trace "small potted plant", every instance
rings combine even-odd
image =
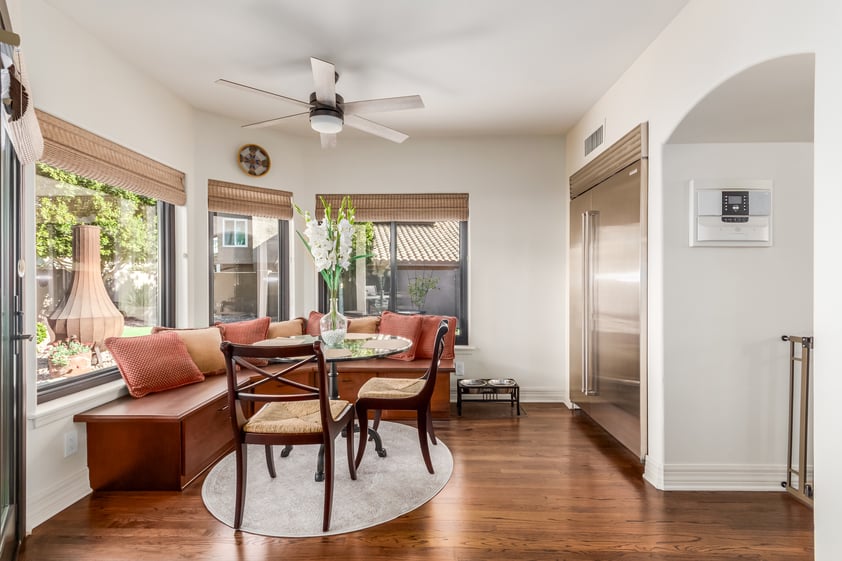
[[[60,341],[48,347],[46,351],[50,373],[50,377],[72,376],[84,373],[90,371],[92,358],[92,348],[76,340],[68,340],[66,341]]]
[[[414,277],[408,284],[408,289],[410,300],[412,304],[419,313],[424,313],[424,308],[427,295],[430,291],[438,288],[439,278],[431,273],[429,276],[422,275]]]

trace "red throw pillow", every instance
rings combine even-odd
[[[447,319],[448,323],[448,331],[444,338],[444,348],[442,354],[441,359],[446,360],[451,360],[455,359],[455,354],[456,318],[451,316],[425,316],[422,316],[422,324],[420,336],[416,351],[416,358],[423,358],[432,359],[434,350],[436,332],[442,319]]]
[[[259,341],[265,340],[271,320],[269,316],[250,320],[228,323],[219,323],[214,324],[221,330],[223,340],[238,344],[252,344]]]
[[[410,361],[414,360],[416,356],[416,351],[420,337],[422,321],[422,316],[418,315],[406,315],[385,311],[381,315],[380,330],[381,334],[395,335],[404,337],[410,339],[413,344],[409,349],[401,353],[393,355],[389,355],[387,358],[399,360]]]
[[[140,398],[150,393],[168,390],[204,380],[204,376],[193,361],[183,340],[175,332],[163,332],[155,334],[135,337],[110,337],[104,341],[117,365],[132,397]]]
[[[316,337],[320,336],[320,320],[323,315],[322,313],[315,311],[311,311],[308,318],[306,328],[306,334]]]

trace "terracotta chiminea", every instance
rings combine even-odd
[[[124,325],[124,317],[112,302],[104,285],[100,265],[100,227],[76,224],[73,228],[73,281],[69,292],[62,306],[58,307],[49,317],[48,321],[57,341],[68,339],[72,337],[88,345],[96,344],[100,349],[104,348],[104,340],[110,336],[121,336]]]

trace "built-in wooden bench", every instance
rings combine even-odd
[[[233,449],[233,435],[228,413],[226,375],[208,377],[206,381],[138,398],[126,396],[74,416],[74,421],[87,423],[87,454],[91,488],[97,490],[181,490],[215,462]]]
[[[208,376],[205,381],[139,398],[126,396],[74,416],[74,421],[87,424],[87,453],[91,487],[95,490],[182,490],[204,471],[233,449],[233,439],[228,410],[226,375]],[[429,365],[429,360],[403,361],[383,359],[338,363],[338,387],[341,398],[354,402],[359,389],[366,380],[374,376],[415,378],[423,375]],[[453,360],[441,360],[431,406],[433,418],[448,418],[450,413],[450,373],[454,371]],[[384,418],[397,418],[397,412],[384,412]]]

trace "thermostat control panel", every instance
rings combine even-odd
[[[772,246],[772,227],[771,180],[710,180],[706,181],[692,180],[690,184],[690,246],[730,246],[757,247]]]

